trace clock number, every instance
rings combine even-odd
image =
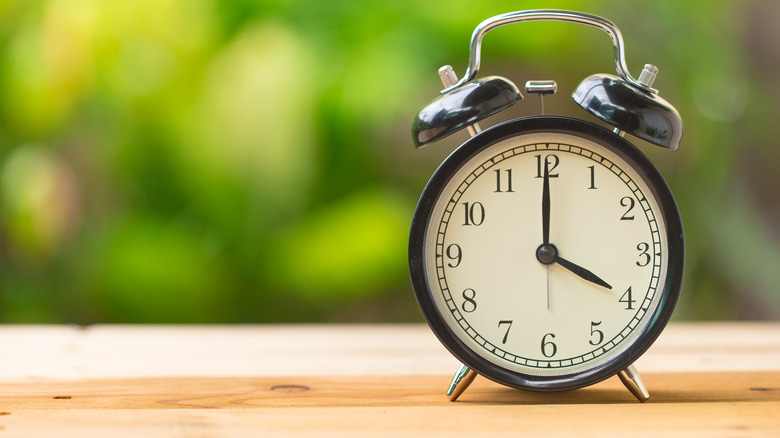
[[[502,325],[507,325],[506,331],[504,335],[502,340],[502,344],[506,344],[508,337],[509,332],[511,328],[513,321],[511,320],[502,320],[498,322],[498,328],[501,328]]]
[[[550,178],[556,178],[560,175],[556,173],[554,174],[551,172],[558,166],[560,161],[558,156],[554,154],[549,154],[545,156],[543,166],[542,159],[542,155],[535,155],[537,162],[537,174],[536,178],[543,178],[543,168],[547,167],[547,173]]]
[[[552,341],[548,341],[547,338],[550,337],[554,339],[555,335],[552,333],[548,333],[542,338],[541,345],[541,351],[544,356],[548,358],[553,357],[557,352],[557,346]]]
[[[507,187],[506,190],[502,190],[502,174],[500,169],[494,170],[496,174],[496,188],[495,193],[508,192],[514,192],[512,184],[512,169],[506,169],[505,171]]]
[[[632,290],[630,286],[624,294],[623,294],[619,300],[619,302],[626,303],[626,307],[625,310],[634,310],[633,304],[637,301],[632,298]]]
[[[460,265],[462,258],[462,251],[460,246],[456,244],[452,244],[447,247],[446,256],[451,260],[455,260],[457,261],[448,263],[448,267],[454,268]]]
[[[465,301],[462,303],[461,309],[466,313],[471,313],[475,311],[477,307],[477,304],[475,300],[476,294],[476,290],[469,288],[463,291],[462,296]]]
[[[595,334],[597,338],[596,342],[592,339],[588,341],[590,344],[595,346],[600,344],[602,343],[604,339],[604,335],[602,331],[595,328],[599,326],[603,323],[601,321],[597,322],[596,322],[591,321],[591,336],[592,338]]]
[[[483,205],[479,202],[475,202],[470,204],[467,202],[461,203],[464,207],[465,218],[463,226],[480,226],[484,222],[485,216],[485,209]]]
[[[635,201],[633,197],[626,196],[620,199],[620,205],[628,208],[621,218],[621,220],[633,220],[635,219],[634,215],[628,216],[630,212],[631,212],[635,205]]]
[[[588,167],[590,170],[590,187],[589,185],[588,189],[597,189],[597,187],[595,185],[595,166],[588,166]]]
[[[644,261],[637,261],[636,264],[637,266],[642,267],[646,266],[651,262],[651,257],[649,253],[648,253],[650,246],[647,242],[642,242],[637,245],[637,248],[640,252],[640,257],[644,256]]]

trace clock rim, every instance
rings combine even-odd
[[[562,116],[530,116],[507,121],[488,128],[465,142],[446,158],[434,173],[422,193],[412,220],[409,245],[409,262],[411,279],[416,299],[424,318],[441,343],[462,363],[481,375],[502,384],[517,388],[547,391],[574,389],[594,384],[615,374],[629,366],[651,346],[666,326],[676,305],[682,284],[685,260],[685,243],[682,222],[676,202],[664,178],[646,156],[627,140],[603,127],[584,120]],[[661,299],[644,330],[621,354],[608,361],[586,370],[558,376],[540,376],[525,374],[503,368],[484,358],[466,345],[450,328],[436,305],[425,274],[423,253],[427,224],[437,200],[457,169],[476,154],[496,143],[514,136],[535,132],[550,132],[565,133],[594,141],[612,151],[628,163],[645,182],[658,203],[660,214],[665,222],[668,256],[666,281],[660,290]]]

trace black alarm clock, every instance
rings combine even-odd
[[[509,387],[542,391],[569,390],[591,385],[617,374],[640,402],[650,397],[633,363],[650,347],[670,319],[681,288],[684,266],[684,239],[681,218],[671,192],[656,167],[622,135],[628,133],[655,145],[677,150],[683,127],[679,113],[651,87],[658,69],[647,64],[637,80],[626,69],[621,31],[611,22],[595,15],[561,10],[530,10],[499,15],[482,22],[472,34],[469,66],[459,81],[448,65],[439,70],[446,89],[416,116],[412,130],[417,148],[465,128],[472,135],[440,165],[424,189],[415,212],[410,234],[409,261],[413,288],[423,316],[439,340],[462,363],[446,393],[454,401],[478,374]],[[559,21],[586,24],[606,31],[613,43],[617,76],[598,73],[585,79],[571,95],[576,103],[614,129],[576,118],[548,115],[539,115],[512,120],[481,130],[477,122],[522,100],[521,92],[509,79],[493,76],[477,80],[482,37],[493,28],[528,21]],[[525,88],[530,94],[552,94],[558,89],[554,81],[528,81]]]

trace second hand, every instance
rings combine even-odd
[[[550,310],[550,265],[546,265],[547,283],[547,310]]]

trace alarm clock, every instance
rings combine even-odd
[[[627,71],[621,33],[613,23],[595,15],[563,10],[529,10],[495,16],[479,24],[471,37],[469,65],[459,81],[449,65],[439,70],[446,89],[416,116],[411,132],[418,148],[466,128],[471,136],[438,167],[425,188],[416,207],[410,232],[409,263],[414,293],[425,320],[443,345],[462,363],[446,392],[455,401],[478,374],[509,387],[539,391],[571,390],[591,385],[617,374],[640,402],[650,397],[633,363],[652,345],[670,319],[681,289],[684,266],[684,236],[680,215],[671,191],[657,169],[637,148],[624,138],[625,132],[657,146],[677,150],[683,130],[679,113],[651,87],[658,69],[648,64],[636,80]],[[477,122],[523,100],[521,92],[511,80],[496,76],[477,79],[482,39],[487,32],[500,26],[531,21],[557,21],[583,24],[603,30],[612,38],[617,75],[596,74],[584,79],[571,96],[578,105],[613,129],[586,120],[544,114],[543,96],[557,92],[555,81],[527,81],[525,91],[540,96],[542,114],[508,121],[482,130]]]

